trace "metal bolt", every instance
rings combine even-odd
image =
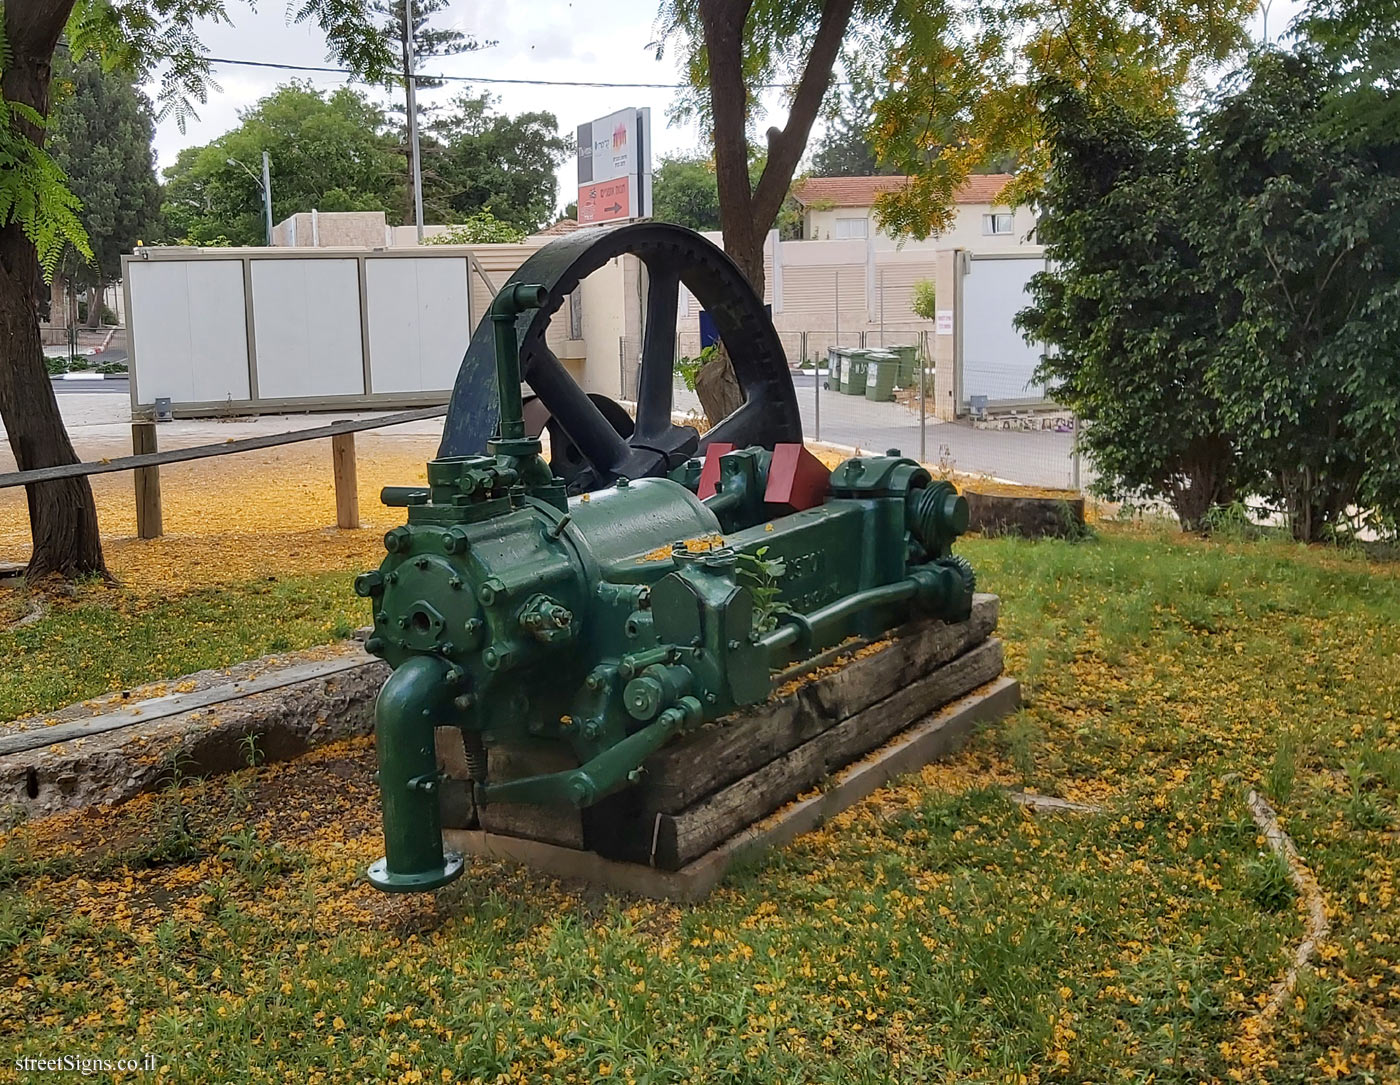
[[[902,456],[901,450],[897,448],[891,448],[886,450],[886,455],[892,457],[898,457]]]
[[[446,532],[442,541],[444,551],[448,554],[465,553],[470,550],[470,541],[463,528],[453,527]]]
[[[453,590],[460,590],[463,586],[463,580],[458,576],[453,575],[448,582],[449,588]]]
[[[630,480],[625,476],[619,476],[616,481],[615,486],[619,489],[624,489],[630,487]]]
[[[728,643],[729,650],[736,651],[741,647],[740,641],[736,639],[731,639]]]
[[[592,739],[597,738],[602,728],[596,719],[589,719],[584,724],[583,729],[583,733],[586,738]]]
[[[397,622],[398,627],[402,629],[406,629],[409,623],[407,617],[402,615],[398,617]]]
[[[397,571],[390,571],[385,577],[386,583],[391,585],[397,583],[398,579],[399,579]]]
[[[369,597],[383,592],[383,576],[377,571],[370,571],[355,578],[354,589],[357,595],[361,597]]]
[[[429,567],[429,563],[426,557],[419,556],[413,563],[415,568],[419,569],[420,571],[425,570]]]
[[[454,707],[461,711],[465,711],[471,708],[476,702],[476,697],[474,693],[466,692],[454,698],[453,703]]]
[[[705,699],[707,703],[713,705],[718,702],[718,697],[713,691],[705,693]]]
[[[387,622],[387,614],[382,609],[374,614],[374,620],[376,624],[382,624]]]

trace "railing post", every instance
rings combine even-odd
[[[813,440],[820,441],[820,421],[821,385],[820,362],[814,355],[813,360],[814,398],[814,415]],[[807,331],[802,332],[803,353],[805,358],[807,354],[809,336]]]
[[[136,468],[133,472],[134,480],[137,528],[138,537],[142,539],[159,538],[163,533],[160,481],[160,470],[158,466]],[[153,421],[137,421],[132,423],[132,446],[134,455],[150,454],[158,451],[156,425]]]
[[[337,519],[337,526],[341,529],[357,529],[360,525],[357,480],[357,471],[354,432],[333,435],[331,439]]]

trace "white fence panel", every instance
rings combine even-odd
[[[1026,289],[1031,277],[1045,268],[1044,257],[972,255],[968,261],[962,283],[961,339],[962,343],[961,400],[964,408],[973,396],[986,396],[989,403],[1037,403],[1045,400],[1044,386],[1034,382],[1033,374],[1040,361],[1043,345],[1027,343],[1012,322],[1017,312],[1032,301]]]
[[[451,389],[472,334],[469,312],[467,259],[370,259],[366,260],[366,295],[368,302],[368,331],[372,393]]]
[[[132,261],[128,264],[126,278],[130,296],[130,325],[141,332],[139,376],[144,403],[152,403],[156,397],[167,397],[177,402],[246,401],[250,396],[243,272],[241,260],[210,260],[199,262]]]
[[[365,393],[357,263],[354,259],[306,259],[302,260],[253,260],[251,270],[253,290],[255,341],[259,396],[266,398],[292,398],[314,396],[356,395]]]

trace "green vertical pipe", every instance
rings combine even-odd
[[[443,850],[438,789],[439,775],[435,747],[435,726],[450,705],[449,662],[437,656],[416,655],[395,670],[382,689],[376,703],[376,737],[386,850],[386,857],[371,865],[366,876],[379,889],[392,892],[415,892],[439,887],[456,879],[464,869],[461,856]]]
[[[548,298],[545,286],[529,284],[509,284],[498,293],[489,310],[493,325],[500,411],[499,422],[501,437],[507,439],[524,439],[523,402],[520,390],[521,379],[515,318],[523,311],[541,307]]]

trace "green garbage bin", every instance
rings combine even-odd
[[[899,360],[898,375],[895,382],[897,386],[904,388],[915,386],[918,348],[914,345],[894,345],[885,349],[897,356]]]
[[[871,351],[860,349],[848,351],[846,366],[846,372],[843,378],[841,390],[844,394],[852,396],[864,396],[867,380],[867,360]]]
[[[828,375],[826,387],[833,391],[842,391],[842,376],[844,353],[843,349],[838,347],[828,347]]]
[[[900,358],[890,351],[873,351],[866,357],[867,369],[865,396],[867,400],[878,402],[887,402],[894,400],[894,389],[900,366]]]

